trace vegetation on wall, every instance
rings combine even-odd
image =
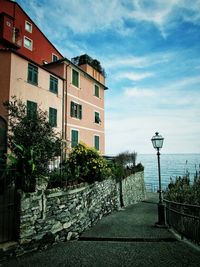
[[[7,170],[15,169],[16,186],[26,191],[35,191],[36,178],[47,176],[49,169],[49,161],[60,155],[61,147],[61,140],[54,131],[48,120],[47,114],[38,107],[34,112],[27,112],[27,106],[20,100],[13,96],[11,102],[5,102],[4,105],[8,112],[8,147],[10,151],[7,156],[8,158],[8,163]]]
[[[126,151],[117,155],[113,160],[112,172],[115,179],[119,181],[130,175],[135,173],[136,172],[143,171],[144,169],[144,168],[141,163],[136,164],[137,157],[137,153],[135,151],[133,152]]]
[[[82,143],[80,143],[70,151],[68,156],[66,160],[62,163],[61,170],[62,180],[59,180],[59,174],[58,170],[56,175],[55,171],[53,176],[51,173],[51,177],[49,187],[55,187],[56,184],[59,185],[60,181],[65,185],[75,183],[79,183],[83,182],[92,183],[96,181],[101,181],[107,178],[111,177],[112,173],[111,174],[111,169],[108,165],[107,161],[102,157],[96,149],[88,147],[88,146]],[[55,181],[57,178],[57,182]]]
[[[8,126],[8,142],[9,152],[7,156],[8,160],[7,169],[7,175],[11,174],[13,169],[15,174],[17,188],[19,188],[26,192],[31,192],[36,190],[36,180],[48,177],[48,188],[63,187],[74,184],[79,184],[83,182],[92,183],[106,179],[111,178],[115,179],[119,181],[137,171],[141,171],[145,168],[140,164],[136,165],[137,152],[128,153],[128,151],[121,153],[111,161],[106,160],[97,150],[81,143],[71,149],[64,162],[60,163],[60,167],[50,171],[49,163],[61,155],[61,149],[62,141],[57,135],[48,121],[47,114],[38,107],[30,112],[25,104],[20,100],[13,96],[12,101],[4,103],[9,115]]]

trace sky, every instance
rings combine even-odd
[[[69,59],[82,54],[87,54],[99,60],[106,72],[106,84],[109,90],[105,91],[105,131],[106,155],[115,155],[127,150],[135,151],[139,154],[148,153],[155,153],[150,140],[157,130],[165,138],[161,153],[200,153],[200,0],[84,0],[16,0],[35,22],[47,37],[63,55]]]

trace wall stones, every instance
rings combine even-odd
[[[123,180],[122,181],[122,194],[124,206],[127,206],[136,203],[145,199],[146,197],[146,193],[144,179],[144,172],[142,171],[143,172],[138,172],[130,176]]]
[[[105,215],[106,215],[120,208],[120,194],[119,185],[113,180],[109,179],[101,182],[95,182],[94,184],[85,186],[70,190],[64,189],[39,190],[34,193],[26,193],[20,192],[21,201],[19,231],[19,240],[15,253],[19,252],[20,255],[27,250],[34,250],[39,248],[43,248],[50,244],[61,241],[66,241],[77,238],[83,231],[94,224]],[[127,206],[141,200],[145,199],[144,174],[143,172],[139,172],[122,180],[121,192],[123,200],[125,206]]]

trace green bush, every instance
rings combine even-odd
[[[72,149],[66,161],[63,165],[63,172],[64,172],[66,176],[68,181],[72,181],[85,182],[92,183],[96,181],[101,181],[111,176],[111,170],[108,165],[106,160],[98,153],[98,151],[93,148],[88,147],[84,144],[80,143]]]
[[[175,181],[171,181],[168,187],[164,193],[164,198],[169,199],[167,200],[183,203],[192,204],[196,205],[200,205],[200,176],[198,176],[195,178],[193,183],[190,182],[189,176],[185,176],[183,177],[177,177]]]

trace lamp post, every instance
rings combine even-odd
[[[158,221],[155,225],[158,227],[166,227],[166,220],[165,209],[165,205],[163,202],[162,190],[161,183],[161,178],[160,161],[160,149],[162,148],[164,139],[157,131],[154,136],[153,136],[151,140],[154,148],[157,150],[158,168],[159,187],[159,191],[158,189],[159,195],[158,212]]]

